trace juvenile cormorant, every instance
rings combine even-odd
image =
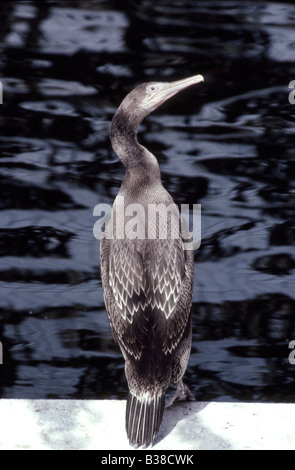
[[[189,239],[188,232],[179,231],[180,217],[179,212],[170,195],[162,186],[159,166],[156,158],[144,147],[137,142],[137,129],[143,119],[168,99],[184,88],[203,81],[201,74],[171,83],[150,82],[142,84],[129,93],[118,109],[112,120],[110,137],[114,151],[126,167],[126,175],[114,203],[111,218],[106,224],[101,243],[101,272],[105,303],[114,339],[118,342],[125,360],[125,371],[129,389],[126,411],[126,431],[131,445],[147,447],[152,444],[158,432],[163,416],[165,392],[171,382],[177,387],[175,395],[170,401],[169,405],[176,399],[194,399],[182,378],[187,366],[191,345],[191,309],[193,285],[193,252],[191,246],[184,250],[184,241]]]

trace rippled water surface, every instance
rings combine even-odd
[[[294,224],[295,200],[295,105],[289,102],[289,81],[294,80],[295,8],[291,3],[187,0],[172,2],[94,0],[90,1],[0,2],[0,75],[3,88],[3,103],[0,108],[0,337],[3,347],[3,363],[0,367],[0,392],[2,397],[17,398],[110,398],[127,396],[122,357],[112,339],[104,307],[99,267],[99,242],[93,237],[93,207],[99,203],[112,203],[124,175],[124,169],[111,150],[108,134],[110,120],[123,97],[138,83],[151,80],[168,81],[200,73],[205,76],[205,83],[184,91],[147,118],[140,129],[140,139],[159,159],[164,184],[177,203],[202,204],[202,244],[195,254],[195,272],[193,314],[193,347],[186,380],[199,400],[294,401],[295,366],[289,363],[289,341],[295,339],[295,228]]]

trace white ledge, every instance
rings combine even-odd
[[[69,450],[75,449],[110,450],[131,450],[125,434],[124,422],[126,401],[113,400],[47,400],[1,399],[0,404],[1,425],[0,430],[0,449],[5,450],[29,449],[36,450],[42,449]],[[157,440],[152,450],[171,450],[266,449],[295,449],[294,431],[295,413],[295,404],[228,403],[216,402],[195,402],[191,403],[179,403],[166,410]]]

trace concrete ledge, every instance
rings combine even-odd
[[[33,400],[1,399],[0,404],[1,425],[0,430],[0,450],[35,449],[50,449],[69,450],[73,449],[114,450],[132,450],[126,438],[124,426],[125,401],[111,400]],[[196,402],[177,404],[165,411],[164,418],[157,441],[152,450],[198,450],[237,449],[295,449],[294,429],[295,415],[295,404],[224,403],[216,402],[209,403]]]

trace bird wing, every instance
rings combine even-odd
[[[102,237],[101,244],[101,271],[104,294],[107,311],[113,335],[116,340],[124,351],[138,360],[141,355],[142,349],[146,342],[145,338],[148,320],[147,309],[147,301],[145,293],[145,281],[142,255],[135,244],[132,240],[109,240]]]
[[[181,339],[189,318],[191,302],[193,267],[192,253],[183,251],[181,240],[143,240],[136,244],[131,240],[113,240],[101,239],[101,266],[102,278],[106,306],[110,323],[114,337],[124,351],[139,361],[144,347],[153,348],[166,356],[172,353]]]
[[[193,270],[194,266],[193,259],[193,251],[189,250],[183,250],[181,239],[169,240],[158,240],[151,240],[148,244],[148,261],[146,270],[147,280],[147,297],[154,311],[156,311],[156,318],[162,321],[165,319],[165,333],[162,339],[162,349],[166,355],[176,349],[182,337],[190,317],[190,310],[192,299],[192,290]]]

